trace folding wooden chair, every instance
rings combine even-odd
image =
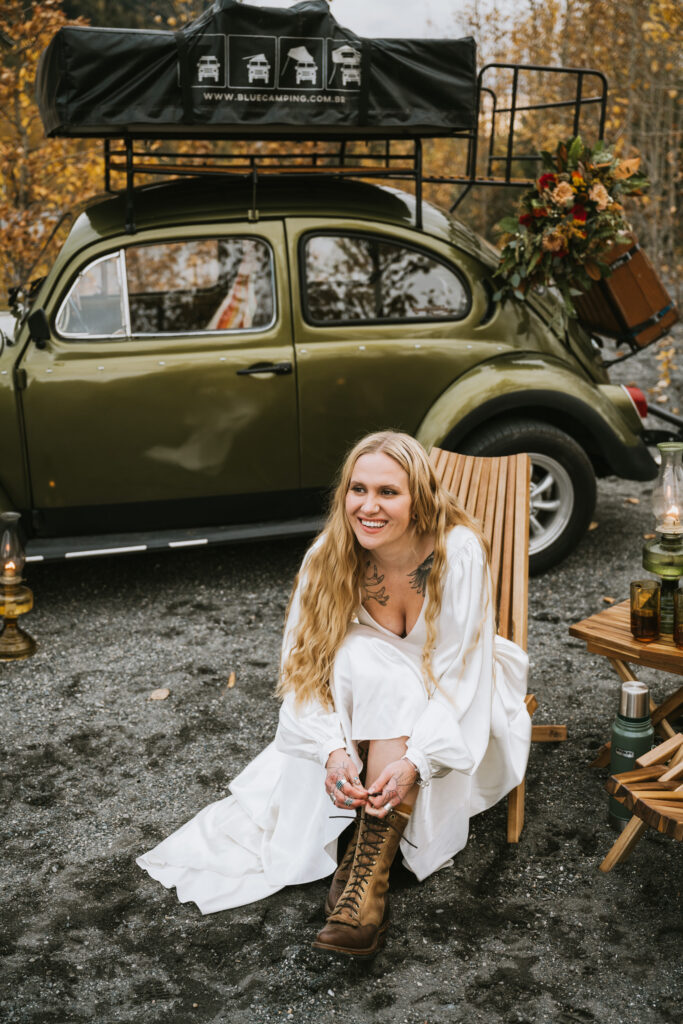
[[[498,633],[527,649],[529,504],[530,460],[527,454],[498,457],[473,457],[432,448],[429,457],[436,474],[444,486],[456,496],[469,514],[479,521],[490,547],[493,591],[498,617]],[[517,843],[523,827],[525,784],[524,780],[508,796],[507,842]],[[566,740],[565,725],[540,725],[532,727],[532,741],[547,742]],[[531,716],[539,704],[533,694],[527,694],[526,704]]]
[[[626,859],[649,826],[680,841],[683,840],[683,733],[675,734],[636,760],[637,768],[610,777],[606,784],[607,791],[634,814],[600,865],[600,870],[607,873],[617,864]]]

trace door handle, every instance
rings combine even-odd
[[[257,363],[247,368],[235,371],[237,375],[255,375],[262,374],[285,375],[292,373],[292,362],[281,362],[277,363]]]

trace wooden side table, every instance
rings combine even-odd
[[[623,682],[638,679],[629,665],[642,666],[683,677],[683,648],[676,647],[670,639],[662,639],[648,643],[636,642],[630,631],[630,602],[626,601],[610,607],[570,627],[570,635],[585,641],[588,652],[606,656]],[[659,772],[664,780],[678,778],[680,772],[679,763],[683,754],[680,735],[675,732],[668,718],[677,714],[683,707],[683,685],[679,687],[658,705],[650,698],[651,719],[656,730],[665,739],[665,743],[638,760],[638,771],[611,777],[607,788],[617,796],[618,780],[631,781],[631,775],[635,778],[651,764],[668,757],[670,747],[673,754],[672,765],[667,776]],[[667,818],[667,829],[654,822],[649,805],[624,801],[634,815],[601,864],[600,869],[605,872],[627,857],[648,826],[656,827],[661,831],[669,831]],[[678,821],[683,798],[682,787],[678,786],[675,801],[666,793],[665,804],[675,803],[671,815],[677,819],[674,825],[677,830],[683,827]],[[591,766],[602,767],[610,764],[610,743],[606,742],[600,749]],[[676,831],[675,838],[681,838]],[[673,785],[667,781],[669,789]]]
[[[629,665],[634,664],[683,677],[683,648],[679,648],[669,639],[662,639],[648,643],[635,640],[630,631],[630,606],[628,600],[612,606],[569,627],[570,635],[585,641],[588,652],[602,655],[608,659],[623,682],[638,679]],[[683,685],[658,705],[651,699],[650,708],[653,725],[657,731],[666,738],[672,737],[675,731],[667,719],[683,706]],[[593,763],[593,767],[606,767],[610,761],[610,742],[601,747]]]

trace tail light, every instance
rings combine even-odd
[[[640,388],[632,385],[622,385],[625,391],[630,398],[639,414],[644,419],[648,413],[648,404],[646,396]]]

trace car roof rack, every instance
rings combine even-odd
[[[237,142],[247,144],[242,152],[224,152],[214,147],[211,153],[188,153],[164,148],[150,149],[147,143],[161,139],[145,131],[122,134],[120,143],[107,137],[104,141],[104,185],[107,192],[124,192],[126,197],[126,230],[135,233],[134,192],[136,176],[238,176],[252,182],[252,200],[248,219],[258,220],[257,193],[259,179],[272,176],[326,175],[341,178],[412,182],[415,192],[415,227],[422,229],[424,184],[463,186],[449,209],[453,213],[474,186],[521,188],[532,184],[535,176],[529,173],[542,157],[519,150],[520,127],[526,127],[535,113],[554,112],[562,114],[562,125],[555,130],[561,135],[579,135],[591,112],[596,140],[604,137],[608,84],[604,73],[591,68],[493,62],[485,65],[477,75],[476,117],[472,128],[432,135],[393,131],[368,133],[321,134],[304,126],[259,138],[234,125],[210,137],[211,143]],[[425,173],[423,139],[431,137],[461,140],[467,144],[461,174],[439,175]],[[539,102],[530,98],[543,88],[543,76],[555,76],[555,81],[566,88],[566,98]],[[505,75],[511,78],[506,106],[499,104],[498,95]],[[125,189],[113,189],[112,174],[125,174]],[[162,140],[188,140],[188,134],[164,134]],[[303,148],[288,148],[290,142],[309,144]],[[258,148],[266,140],[268,149]]]

